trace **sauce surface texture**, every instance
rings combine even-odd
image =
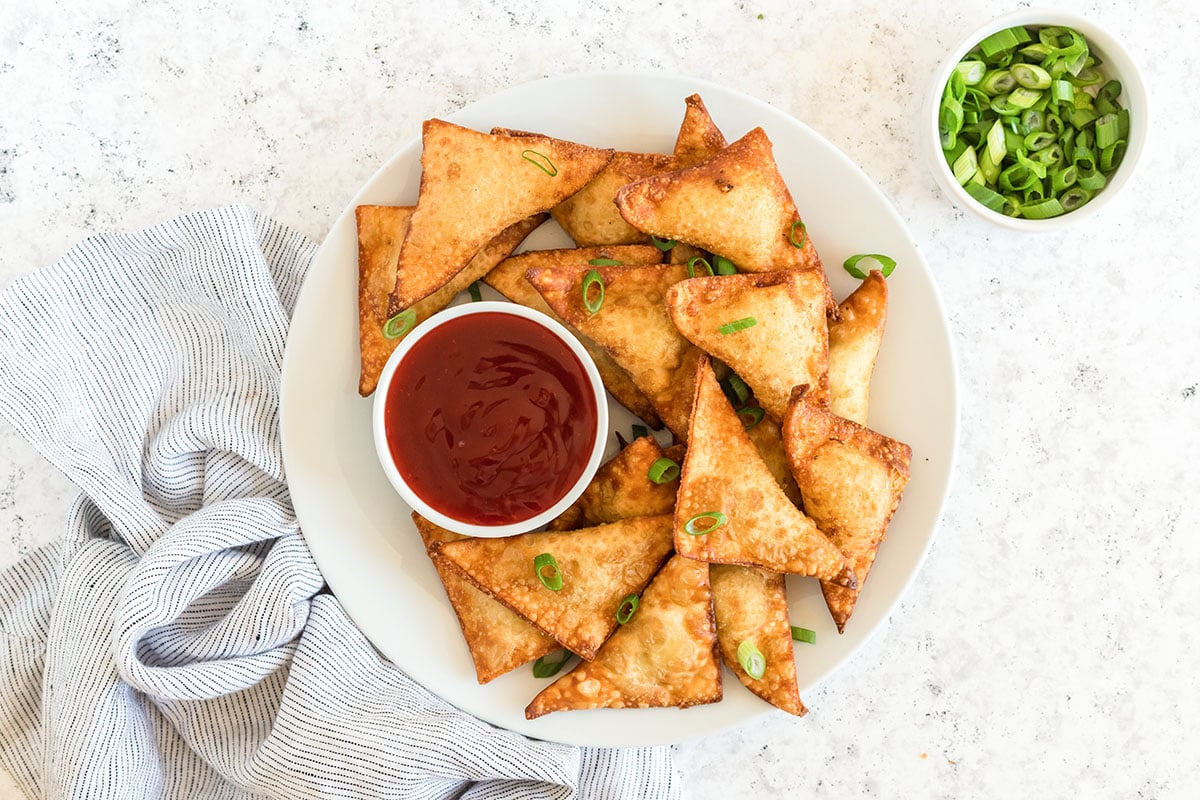
[[[569,347],[548,330],[530,320],[496,311],[453,318],[425,334],[401,360],[388,391],[385,424],[391,456],[408,485],[433,508],[464,523],[497,526],[526,520],[551,507],[568,492],[585,470],[595,440],[597,412],[594,394],[583,365]]]

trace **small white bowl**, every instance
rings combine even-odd
[[[421,323],[400,342],[385,364],[375,394],[373,409],[373,432],[377,457],[390,483],[408,505],[427,519],[444,528],[466,536],[495,538],[515,535],[539,529],[562,513],[579,497],[593,477],[603,458],[609,425],[607,399],[603,383],[594,363],[576,337],[557,321],[538,311],[516,304],[504,302],[484,301],[468,303],[443,310]],[[409,486],[394,463],[387,438],[385,419],[388,392],[399,363],[418,341],[434,329],[451,320],[478,313],[501,313],[533,321],[550,332],[568,346],[584,367],[596,405],[597,417],[593,444],[586,467],[571,489],[550,508],[528,519],[504,525],[479,525],[458,520],[433,508]]]
[[[1115,197],[1132,176],[1145,144],[1149,114],[1147,93],[1136,65],[1117,39],[1097,24],[1079,16],[1051,9],[1023,9],[993,20],[962,39],[951,51],[935,75],[922,112],[920,137],[927,159],[938,182],[956,205],[970,210],[986,220],[1013,229],[1025,231],[1044,231],[1057,230],[1091,218]],[[1073,211],[1046,219],[1014,218],[988,209],[973,198],[957,182],[941,148],[938,119],[943,91],[956,64],[990,34],[1014,26],[1065,26],[1075,29],[1087,40],[1090,50],[1102,60],[1100,70],[1106,78],[1119,80],[1122,86],[1121,105],[1130,110],[1130,130],[1126,151],[1121,162],[1104,187],[1088,202]]]

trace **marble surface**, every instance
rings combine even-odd
[[[0,10],[0,284],[54,260],[75,241],[95,231],[138,228],[187,210],[242,200],[319,240],[358,186],[428,118],[516,82],[581,70],[648,70],[694,75],[755,95],[809,124],[861,165],[893,201],[937,275],[959,356],[962,432],[956,479],[938,538],[917,581],[882,632],[842,670],[804,697],[812,712],[800,721],[783,715],[676,747],[688,797],[1041,797],[1186,798],[1200,794],[1198,758],[1200,510],[1195,498],[1195,453],[1200,452],[1200,273],[1194,266],[1200,114],[1181,92],[1200,78],[1193,45],[1200,28],[1195,7],[1181,0],[1135,4],[1106,0],[1056,3],[1118,31],[1152,89],[1151,141],[1133,183],[1090,225],[1049,234],[1010,233],[951,206],[917,156],[917,113],[944,49],[1007,7],[984,2],[762,2],[621,4],[477,3],[446,0],[435,5],[195,2],[172,8],[152,2],[39,3],[7,0]],[[58,535],[73,487],[0,422],[0,567]],[[0,797],[17,791],[0,781]]]

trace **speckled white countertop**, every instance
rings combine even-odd
[[[1190,2],[1060,2],[1116,31],[1141,66],[1154,100],[1150,142],[1134,182],[1092,225],[1049,235],[1012,234],[951,207],[916,154],[916,116],[934,68],[950,45],[995,15],[1028,3],[826,2],[639,3],[637,14],[605,0],[588,4],[444,0],[423,11],[392,3],[334,10],[321,3],[190,2],[170,10],[150,1],[52,4],[8,0],[0,5],[0,285],[56,259],[75,241],[98,230],[138,228],[188,210],[242,200],[319,240],[359,185],[428,118],[516,82],[581,70],[665,71],[709,79],[761,98],[809,124],[861,165],[893,201],[938,278],[959,355],[962,427],[955,486],[930,558],[888,626],[843,669],[804,697],[812,712],[799,721],[778,713],[760,724],[677,746],[688,797],[1189,798],[1200,796],[1200,579],[1200,508],[1194,487],[1200,440],[1200,273],[1195,264],[1199,114],[1186,89],[1200,82],[1194,47],[1200,21]],[[0,567],[58,535],[73,487],[0,422]],[[17,791],[0,776],[0,797]]]

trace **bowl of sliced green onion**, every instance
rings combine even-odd
[[[1089,217],[1110,201],[1130,178],[1143,148],[1147,129],[1147,95],[1132,58],[1112,35],[1087,19],[1051,10],[1022,10],[1000,18],[974,32],[953,49],[937,75],[923,116],[935,177],[955,202],[994,222],[1021,230],[1048,230]]]

